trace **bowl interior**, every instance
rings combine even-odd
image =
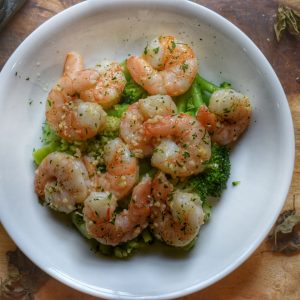
[[[60,14],[45,24],[29,37],[14,54],[2,71],[0,84],[2,137],[0,153],[1,157],[0,192],[1,199],[0,212],[2,222],[19,247],[35,262],[46,271],[65,283],[88,293],[109,298],[163,298],[183,295],[211,284],[239,265],[258,245],[270,228],[282,206],[290,181],[293,163],[293,130],[289,110],[279,82],[264,57],[246,37],[228,22],[206,9],[185,1],[143,3],[139,1],[87,1]],[[238,90],[250,96],[254,109],[252,124],[231,153],[232,174],[222,198],[214,207],[211,221],[202,228],[197,244],[190,253],[181,254],[171,249],[152,247],[139,253],[129,260],[116,260],[96,255],[81,236],[70,226],[61,221],[53,214],[39,204],[33,190],[34,166],[32,160],[32,149],[39,146],[48,90],[60,76],[66,53],[71,50],[77,51],[83,55],[86,66],[92,66],[104,59],[113,59],[122,61],[131,54],[141,54],[148,40],[160,35],[174,35],[191,45],[199,58],[200,72],[203,76],[217,83],[228,81]],[[235,179],[242,183],[235,187],[230,184]]]

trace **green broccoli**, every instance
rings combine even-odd
[[[46,145],[40,148],[36,149],[33,150],[33,158],[36,165],[39,165],[46,156],[51,153],[55,151],[58,147],[58,145],[54,143],[53,143]]]
[[[209,196],[214,197],[220,197],[222,193],[227,186],[227,182],[229,178],[230,174],[230,169],[231,167],[229,153],[229,149],[224,146],[213,144],[212,147],[212,154],[210,159],[207,163],[204,172],[201,173],[193,177],[189,180],[188,184],[191,189],[199,194],[203,202],[205,202]]]
[[[127,81],[127,83],[122,94],[121,99],[121,103],[131,104],[139,100],[139,99],[146,98],[148,95],[146,91],[140,86],[137,84],[131,79],[132,80]]]
[[[198,74],[197,74],[195,78],[195,80],[202,90],[207,92],[211,94],[220,89],[218,86],[208,81],[202,77]]]
[[[231,83],[227,82],[223,82],[218,86],[211,82],[210,82],[202,77],[198,74],[197,74],[195,78],[195,80],[202,90],[203,91],[211,94],[218,90],[222,89],[226,89],[231,88]]]
[[[209,104],[210,95],[216,91],[222,89],[226,89],[231,88],[231,84],[227,82],[223,82],[218,86],[208,81],[202,77],[198,74],[197,74],[191,86],[187,92],[175,98],[176,105],[179,113],[186,113],[195,116],[200,106],[204,105],[208,106]]]
[[[188,91],[182,95],[178,96],[175,100],[177,107],[179,113],[187,113],[191,115],[195,116],[196,113],[198,109],[201,105],[206,104],[202,96],[202,92],[201,89],[196,80],[195,79]]]
[[[127,109],[129,105],[124,103],[125,104],[117,104],[115,105],[110,109],[106,111],[108,116],[111,116],[120,118],[124,115],[123,114]]]
[[[71,143],[61,138],[51,129],[47,123],[45,123],[43,127],[42,141],[43,145],[41,148],[33,150],[33,157],[34,161],[38,166],[46,156],[51,153],[55,151],[66,152],[70,154],[72,154],[76,153],[77,149],[82,147],[83,143],[84,142],[77,141],[73,143]]]

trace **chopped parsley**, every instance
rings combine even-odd
[[[153,51],[156,55],[159,51],[159,47],[155,48],[154,47]]]
[[[189,152],[186,151],[183,153],[183,157],[186,158],[190,157],[190,156]]]
[[[240,181],[233,181],[232,184],[234,186],[236,186],[240,184]]]
[[[148,51],[148,43],[144,49],[144,55],[147,55]]]
[[[186,72],[187,68],[188,70],[189,65],[185,63],[184,62],[181,66],[181,70],[182,68],[183,72]]]

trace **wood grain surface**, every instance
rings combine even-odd
[[[284,209],[291,209],[294,197],[296,201],[296,208],[300,211],[300,101],[300,41],[286,34],[278,45],[274,36],[273,27],[278,1],[272,0],[197,0],[196,2],[212,9],[225,17],[235,24],[251,38],[266,56],[275,70],[287,94],[295,128],[296,146],[296,158],[293,179]],[[242,300],[251,299],[274,300],[300,300],[300,254],[287,256],[271,252],[265,240],[251,257],[238,269],[222,280],[206,289],[194,294],[179,299],[186,300]],[[0,299],[21,299],[62,300],[66,299],[79,300],[90,300],[95,298],[84,294],[67,287],[46,275],[35,267],[21,252],[9,252],[17,248],[0,224],[0,280],[4,283],[7,278],[8,257],[11,263],[19,264],[25,270],[26,276],[32,279],[37,273],[45,279],[37,284],[37,280],[31,280],[31,288],[26,291],[21,291],[18,296],[9,297],[0,292]],[[0,70],[19,44],[35,29],[47,19],[66,8],[79,2],[75,0],[29,0],[0,33]]]

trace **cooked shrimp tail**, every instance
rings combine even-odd
[[[79,54],[75,52],[69,52],[66,57],[64,65],[64,70],[63,75],[66,76],[71,77],[69,78],[74,79],[79,71],[83,70],[84,66],[82,56]]]

